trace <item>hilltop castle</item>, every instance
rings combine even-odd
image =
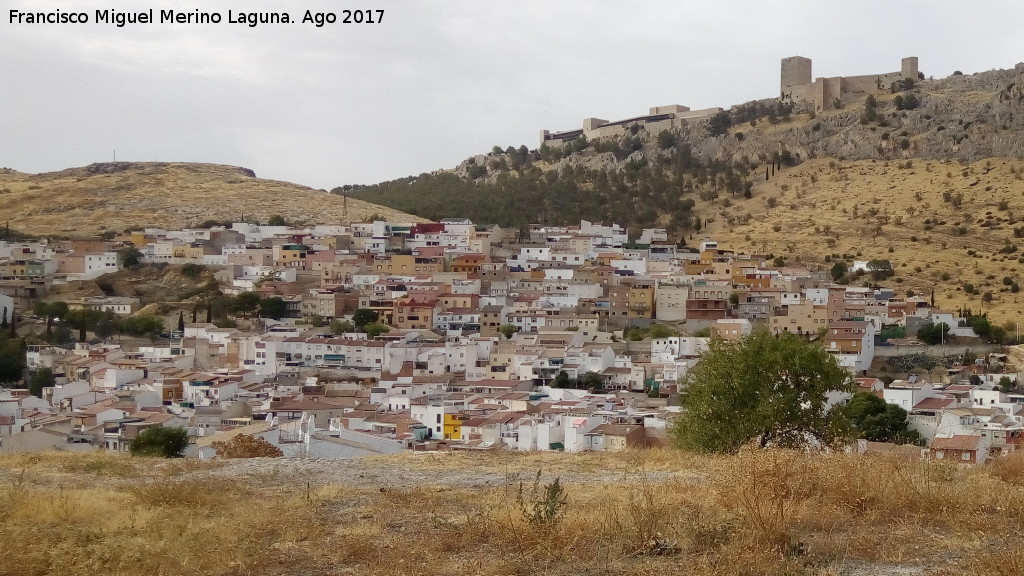
[[[566,143],[582,135],[589,140],[603,137],[624,135],[630,132],[632,126],[641,125],[648,134],[656,134],[663,130],[680,127],[684,122],[713,115],[722,111],[722,108],[713,108],[694,110],[682,105],[667,105],[663,106],[651,107],[646,115],[611,122],[607,120],[596,118],[584,119],[582,129],[551,133],[547,130],[541,131],[540,146],[546,145],[560,148]]]
[[[829,110],[845,96],[864,94],[888,89],[892,83],[907,79],[917,81],[920,77],[917,57],[902,58],[900,71],[880,74],[828,78],[820,77],[812,82],[812,60],[799,56],[794,56],[781,60],[781,100],[812,103],[816,111]],[[698,110],[679,105],[650,107],[649,114],[617,121],[612,121],[596,118],[585,118],[581,129],[558,132],[541,131],[539,146],[560,147],[582,135],[589,139],[624,135],[637,132],[635,126],[640,126],[649,134],[655,134],[663,130],[681,127],[686,122],[711,116],[724,110],[718,107]]]
[[[794,56],[781,60],[781,99],[795,101],[813,103],[816,112],[833,108],[836,101],[841,100],[845,95],[874,92],[888,89],[891,84],[906,79],[919,80],[918,57],[902,58],[901,71],[879,74],[844,77],[818,78],[812,82],[812,61],[808,58]]]

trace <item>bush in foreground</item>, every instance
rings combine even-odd
[[[257,438],[251,435],[239,434],[226,442],[222,441],[213,442],[211,446],[219,458],[246,458],[269,457],[282,457],[284,452],[263,438]]]
[[[188,444],[188,438],[186,429],[181,427],[155,427],[144,430],[131,442],[130,449],[132,455],[151,456],[170,458],[181,458]]]

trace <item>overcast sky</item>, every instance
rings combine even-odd
[[[459,1],[455,0],[265,1],[4,0],[0,34],[0,165],[26,172],[45,172],[112,159],[138,161],[192,161],[246,166],[261,176],[327,189],[344,184],[367,184],[452,166],[497,144],[536,147],[540,130],[579,129],[585,116],[617,120],[645,113],[653,105],[727,106],[779,94],[779,59],[798,54],[812,59],[814,77],[896,72],[903,56],[918,55],[922,73],[936,77],[1010,67],[1024,59],[1024,2],[1013,0],[976,3],[925,1],[808,2],[721,1],[717,2],[575,0]],[[298,21],[306,10],[326,12],[356,6],[384,10],[383,23],[315,26],[298,24],[249,27],[226,22],[228,9],[285,11]],[[221,12],[225,20],[215,25],[132,24],[123,28],[93,22],[96,10],[196,9]],[[91,23],[46,25],[10,24],[10,8],[26,12],[85,10]]]

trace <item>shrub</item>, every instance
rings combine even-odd
[[[543,526],[549,526],[557,523],[565,512],[568,501],[568,496],[558,477],[552,482],[540,487],[541,471],[539,469],[530,489],[527,491],[523,482],[519,483],[517,495],[517,503],[523,518],[531,524]]]
[[[132,455],[153,456],[168,458],[179,458],[183,456],[184,451],[188,444],[188,438],[186,429],[181,427],[155,427],[144,430],[131,442],[130,449]]]
[[[205,269],[204,265],[193,263],[188,263],[183,265],[181,271],[183,275],[191,278],[195,278],[202,274]]]
[[[215,451],[216,455],[221,458],[245,458],[268,457],[283,457],[283,451],[264,439],[245,434],[240,434],[226,442],[220,441],[214,442],[210,445]]]

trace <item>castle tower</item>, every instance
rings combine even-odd
[[[901,71],[904,79],[910,78],[915,81],[919,80],[918,57],[906,57],[901,60]]]
[[[798,56],[781,59],[781,96],[786,98],[791,92],[793,87],[812,83],[812,62],[810,59]]]

